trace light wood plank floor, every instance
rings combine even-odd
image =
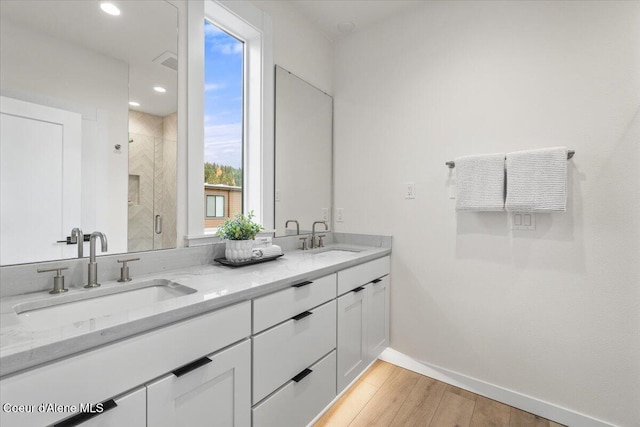
[[[378,360],[321,418],[313,427],[380,426],[404,427],[410,426],[433,427],[562,427],[554,422],[503,404],[385,362]]]

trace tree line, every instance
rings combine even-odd
[[[210,184],[223,184],[242,187],[242,168],[235,168],[231,166],[222,165],[215,163],[204,162],[205,183]]]

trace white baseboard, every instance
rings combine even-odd
[[[614,425],[529,396],[510,390],[430,364],[418,361],[404,354],[389,347],[382,352],[379,359],[432,378],[506,404],[571,427],[616,427]]]

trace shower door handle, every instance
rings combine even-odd
[[[161,234],[162,232],[162,219],[161,215],[156,215],[155,218],[155,223],[154,225],[156,234]]]

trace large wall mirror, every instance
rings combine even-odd
[[[115,2],[119,10],[103,10],[99,1],[57,1],[3,0],[0,4],[0,65],[2,106],[1,117],[1,234],[0,265],[6,265],[77,257],[79,246],[64,243],[74,227],[81,228],[85,234],[101,230],[108,238],[108,254],[176,247],[176,188],[178,11],[174,5],[161,0]],[[88,243],[84,243],[84,255],[88,255]]]
[[[330,96],[281,67],[276,66],[275,107],[275,220],[276,237],[297,234],[297,224],[291,221],[286,228],[287,222],[293,220],[298,221],[300,234],[310,233],[313,221],[325,220],[329,223],[332,210],[332,128],[333,102]]]

